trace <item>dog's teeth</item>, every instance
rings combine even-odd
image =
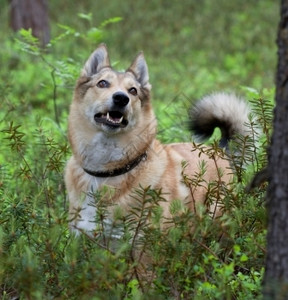
[[[107,116],[106,117],[107,121],[112,122],[110,123],[115,123],[115,121],[111,118],[110,117],[109,112],[107,112]]]
[[[124,117],[122,116],[119,120],[111,118],[110,119],[110,115],[108,111],[106,115],[106,120],[112,123],[116,124],[120,124],[123,120]]]

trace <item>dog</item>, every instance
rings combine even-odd
[[[70,226],[73,232],[79,233],[84,231],[92,235],[97,225],[95,219],[97,212],[97,206],[95,202],[95,192],[100,191],[106,187],[113,190],[107,198],[108,208],[110,212],[108,218],[113,218],[113,210],[116,206],[126,213],[135,205],[135,199],[132,195],[134,190],[140,187],[148,187],[155,190],[160,189],[166,200],[160,203],[164,218],[171,218],[170,203],[175,199],[181,200],[193,212],[198,204],[205,203],[207,195],[207,187],[210,181],[216,181],[228,184],[232,179],[233,175],[227,159],[203,153],[191,143],[176,143],[164,145],[156,139],[157,124],[150,98],[151,86],[149,82],[148,68],[143,53],[139,53],[126,71],[118,72],[111,67],[106,45],[102,44],[90,55],[84,66],[76,85],[68,119],[68,136],[72,150],[72,155],[67,164],[65,172],[65,180],[69,201]],[[237,134],[248,135],[245,123],[249,122],[248,118],[250,110],[245,101],[233,95],[221,93],[217,93],[205,97],[195,104],[190,113],[190,129],[200,138],[207,138],[212,134],[215,127],[220,127],[222,135],[220,146],[225,147]],[[199,165],[205,161],[205,170],[202,183],[192,189],[183,178],[184,174],[192,179],[199,170]],[[207,211],[215,216],[221,215],[221,204],[217,202],[209,204]]]

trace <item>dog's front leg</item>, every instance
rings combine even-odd
[[[71,231],[75,233],[77,235],[83,231],[84,231],[89,234],[93,234],[92,233],[96,228],[96,217],[97,209],[94,200],[94,198],[88,195],[86,195],[81,205],[76,206],[72,204],[70,201],[70,206],[72,205],[72,207],[70,207],[70,224]],[[71,197],[70,200],[71,202]]]

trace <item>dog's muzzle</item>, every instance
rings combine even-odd
[[[113,94],[112,99],[113,103],[111,108],[112,109],[108,111],[103,113],[98,113],[94,115],[94,118],[95,122],[99,124],[103,124],[113,129],[120,128],[124,128],[128,125],[128,121],[125,117],[124,112],[125,112],[125,108],[128,104],[130,100],[128,96],[125,93],[121,92],[117,92]]]

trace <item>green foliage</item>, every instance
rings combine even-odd
[[[130,1],[123,5],[111,0],[99,8],[99,3],[91,0],[71,5],[66,1],[50,3],[52,39],[45,49],[39,47],[30,30],[21,30],[14,35],[5,26],[1,37],[0,62],[0,138],[0,294],[2,299],[133,299],[258,299],[260,294],[265,251],[266,214],[264,205],[265,183],[247,194],[245,188],[255,173],[266,165],[271,128],[274,92],[273,83],[277,4],[272,1],[236,1],[198,2],[185,0],[178,3],[161,1]],[[95,202],[98,208],[96,236],[73,236],[68,229],[66,193],[63,181],[63,170],[70,153],[66,133],[68,111],[74,84],[85,59],[99,42],[106,42],[113,53],[112,57],[121,58],[121,62],[113,61],[120,67],[126,67],[137,51],[143,49],[149,64],[154,97],[154,105],[159,124],[159,137],[163,142],[190,141],[190,136],[185,126],[187,111],[192,101],[214,89],[235,90],[244,95],[250,102],[255,116],[249,125],[255,134],[251,139],[240,139],[233,147],[229,157],[235,176],[234,183],[225,186],[220,180],[209,184],[206,201],[212,201],[222,196],[223,215],[214,221],[203,207],[196,207],[198,214],[193,214],[176,198],[170,205],[171,219],[164,219],[158,204],[166,198],[161,192],[140,186],[133,195],[136,204],[127,217],[119,210],[115,212],[115,222],[110,225],[110,234],[106,235],[103,219],[107,213],[107,205],[101,201],[103,194],[95,193]],[[203,183],[205,164],[201,165],[193,178],[186,177],[183,163],[183,181],[191,188]],[[209,143],[209,156],[224,155],[215,142],[217,131]],[[142,276],[141,264],[147,253],[150,258],[148,274]],[[7,17],[7,2],[0,0],[3,20]],[[205,145],[194,145],[203,153]],[[112,237],[120,230],[121,238]],[[160,225],[164,220],[165,228]]]

